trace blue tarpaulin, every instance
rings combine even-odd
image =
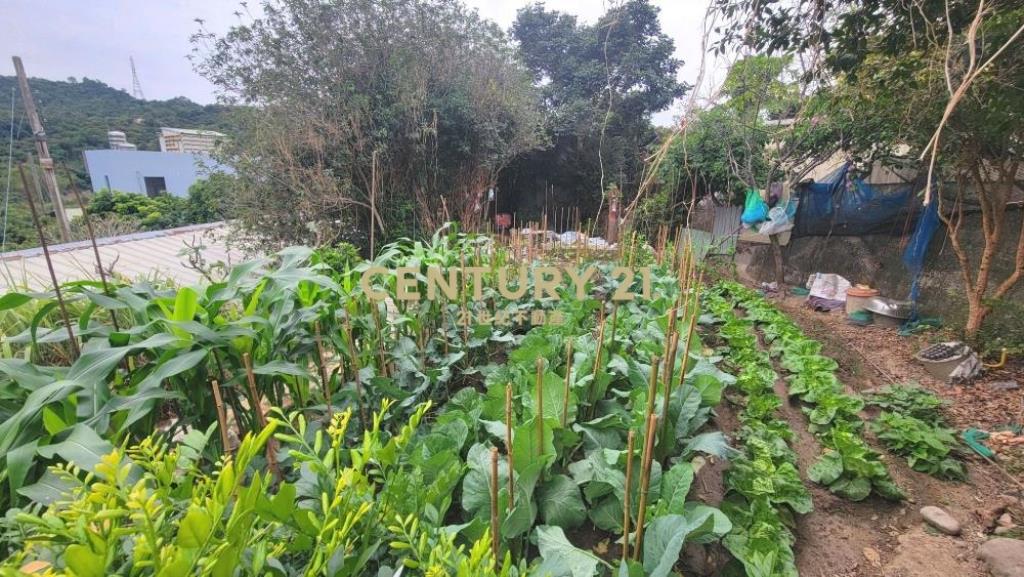
[[[937,203],[933,202],[920,211],[913,184],[896,186],[876,187],[850,175],[850,164],[846,163],[823,180],[800,185],[796,191],[799,201],[793,236],[863,235],[874,234],[904,234],[917,221],[903,255],[903,261],[912,278],[909,300],[917,302],[919,280],[930,241],[939,225]]]
[[[850,164],[846,163],[823,180],[801,185],[796,189],[799,203],[793,236],[857,235],[902,232],[907,218],[915,212],[913,185],[881,188],[867,184],[861,179],[851,177],[849,172]]]

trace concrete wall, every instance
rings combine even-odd
[[[909,292],[911,279],[902,262],[903,247],[901,236],[880,235],[842,237],[795,237],[783,250],[787,283],[803,286],[809,274],[820,272],[840,274],[853,283],[866,283],[881,290],[883,295],[903,299]],[[919,302],[923,316],[940,316],[948,324],[961,324],[965,318],[966,306],[962,276],[944,226],[940,225],[933,238],[926,257]],[[1020,208],[1007,210],[1003,239],[994,261],[991,287],[997,286],[1013,269],[1016,244],[1024,215]],[[1019,318],[1024,310],[1024,282],[1020,282],[994,314],[989,323],[993,331],[1009,332],[1024,331],[1024,318]],[[770,247],[746,245],[741,249],[745,253],[738,259],[742,272],[754,280],[774,281],[774,271]],[[960,238],[976,267],[984,245],[980,213],[966,215]]]
[[[108,187],[114,190],[146,195],[145,177],[164,177],[167,192],[175,196],[185,196],[193,183],[206,177],[212,172],[232,172],[228,168],[218,164],[206,155],[186,153],[171,153],[151,151],[107,150],[89,150],[84,152],[86,164],[94,192]]]

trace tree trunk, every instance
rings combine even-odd
[[[989,307],[984,305],[980,297],[975,297],[968,295],[968,305],[967,318],[964,329],[965,336],[968,340],[972,340],[976,336],[982,325],[989,311]]]

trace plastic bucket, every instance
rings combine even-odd
[[[867,310],[867,304],[870,299],[879,295],[878,289],[856,287],[852,287],[847,290],[845,309],[848,316],[863,310]]]

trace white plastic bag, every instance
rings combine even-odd
[[[778,234],[794,228],[794,224],[790,219],[784,207],[777,206],[769,210],[769,219],[762,224],[758,230],[759,234],[766,235]]]

